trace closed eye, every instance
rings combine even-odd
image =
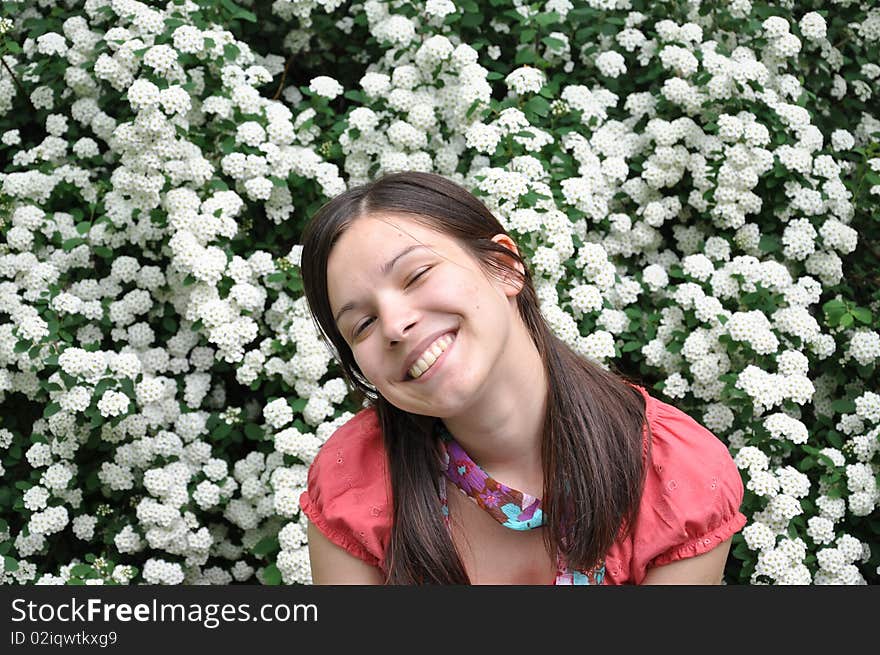
[[[407,287],[413,284],[415,281],[421,277],[430,270],[431,267],[425,267],[422,271],[413,277],[407,285]]]
[[[410,279],[405,288],[407,288],[416,282],[420,278],[429,271],[433,267],[428,266],[421,271]],[[371,318],[362,323],[355,331],[354,336],[356,337],[371,323],[373,319]]]

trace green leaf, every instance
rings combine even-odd
[[[545,44],[545,45],[552,50],[562,50],[565,46],[565,42],[559,39],[547,36],[541,39],[541,42]]]
[[[856,319],[862,323],[866,324],[870,324],[872,320],[872,314],[870,310],[866,308],[861,307],[857,307],[851,311],[852,316]]]
[[[19,569],[17,560],[7,555],[4,555],[4,560],[5,570],[8,572],[13,572]]]
[[[76,237],[63,241],[62,245],[62,249],[66,252],[71,250],[79,245],[83,244],[84,240],[81,238]]]
[[[297,293],[303,290],[303,282],[299,276],[292,276],[288,282],[287,287],[290,290]]]
[[[281,584],[282,580],[281,572],[275,564],[270,564],[263,569],[263,579],[266,585],[277,585]]]
[[[93,568],[86,564],[78,564],[73,566],[70,570],[70,574],[79,577],[87,576],[93,573]]]
[[[532,41],[537,33],[535,29],[526,29],[521,32],[519,39],[520,43],[526,43]]]
[[[522,48],[517,52],[514,63],[518,65],[522,65],[527,64],[531,65],[535,64],[537,57],[536,53],[530,48]]]
[[[840,413],[853,413],[855,410],[855,404],[853,400],[849,399],[837,399],[831,403],[831,407],[835,412]]]
[[[817,462],[816,463],[816,459],[810,456],[807,456],[799,461],[797,464],[797,469],[801,472],[805,472],[815,467]]]
[[[77,224],[76,229],[80,234],[85,235],[88,233],[91,228],[91,223],[85,221]]]
[[[111,378],[102,378],[95,387],[92,393],[93,397],[102,397],[105,391],[109,389],[115,384],[115,380]]]
[[[526,109],[542,117],[549,115],[550,106],[546,99],[539,96],[535,96],[528,101],[525,106]]]
[[[765,234],[760,238],[759,243],[759,249],[765,252],[774,252],[778,250],[780,246],[778,238],[774,236]]]
[[[266,537],[262,539],[253,547],[251,552],[256,556],[263,557],[277,551],[280,547],[279,542],[277,537]]]
[[[846,311],[846,304],[841,300],[830,300],[823,305],[822,306],[822,311],[831,316],[842,316]]]
[[[252,423],[247,423],[244,427],[244,432],[246,437],[251,440],[256,441],[262,441],[265,435],[263,429],[259,425]]]
[[[217,441],[224,439],[229,435],[233,428],[231,424],[226,423],[225,421],[221,421],[218,425],[210,434],[211,439]]]
[[[48,418],[56,413],[61,410],[60,404],[54,402],[50,403],[44,408],[43,415],[44,418]]]
[[[843,440],[841,436],[838,432],[834,431],[828,431],[827,436],[828,442],[837,449],[841,449],[843,445]]]
[[[839,325],[842,327],[850,327],[853,323],[853,315],[850,313],[846,313],[840,318]]]
[[[224,57],[229,60],[234,61],[240,54],[240,49],[233,44],[226,44],[224,47]]]
[[[545,27],[554,23],[559,22],[560,18],[559,14],[554,11],[550,11],[552,12],[541,13],[536,16],[535,19],[536,22],[543,27]]]
[[[135,394],[134,383],[132,379],[128,378],[123,378],[119,382],[122,392],[126,394],[130,398],[134,398]]]
[[[237,5],[230,0],[221,0],[221,4],[232,14],[233,18],[241,19],[249,22],[256,23],[257,19],[256,15],[249,11]]]

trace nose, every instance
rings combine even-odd
[[[383,318],[381,320],[381,327],[385,338],[388,342],[389,346],[393,347],[407,335],[412,328],[417,322],[417,313],[413,308],[403,303],[399,301],[391,301],[385,309]]]

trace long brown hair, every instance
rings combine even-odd
[[[623,374],[606,370],[578,354],[552,333],[542,316],[528,266],[521,257],[491,239],[506,231],[486,206],[466,189],[439,175],[417,172],[390,174],[340,194],[320,208],[304,231],[301,271],[307,300],[320,331],[340,363],[347,383],[367,397],[369,405],[376,409],[390,466],[393,526],[385,564],[387,584],[466,584],[470,581],[441,516],[437,485],[437,458],[431,431],[437,418],[413,414],[395,407],[373,389],[360,370],[345,339],[337,329],[330,307],[327,285],[327,262],[334,244],[353,221],[376,212],[401,213],[430,228],[451,236],[474,257],[486,274],[514,275],[523,282],[516,305],[544,364],[549,387],[541,450],[544,464],[542,506],[547,522],[543,536],[548,553],[562,553],[570,567],[585,571],[604,561],[605,553],[616,540],[627,535],[636,516],[644,482],[643,450],[644,400],[640,392],[625,382]],[[524,274],[509,266],[510,259],[523,266]]]

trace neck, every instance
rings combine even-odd
[[[517,322],[521,329],[515,330],[509,346],[483,391],[466,410],[457,416],[443,419],[446,427],[473,460],[493,478],[513,488],[541,497],[543,489],[543,472],[541,452],[547,406],[548,384],[543,362],[526,328],[521,322]]]

